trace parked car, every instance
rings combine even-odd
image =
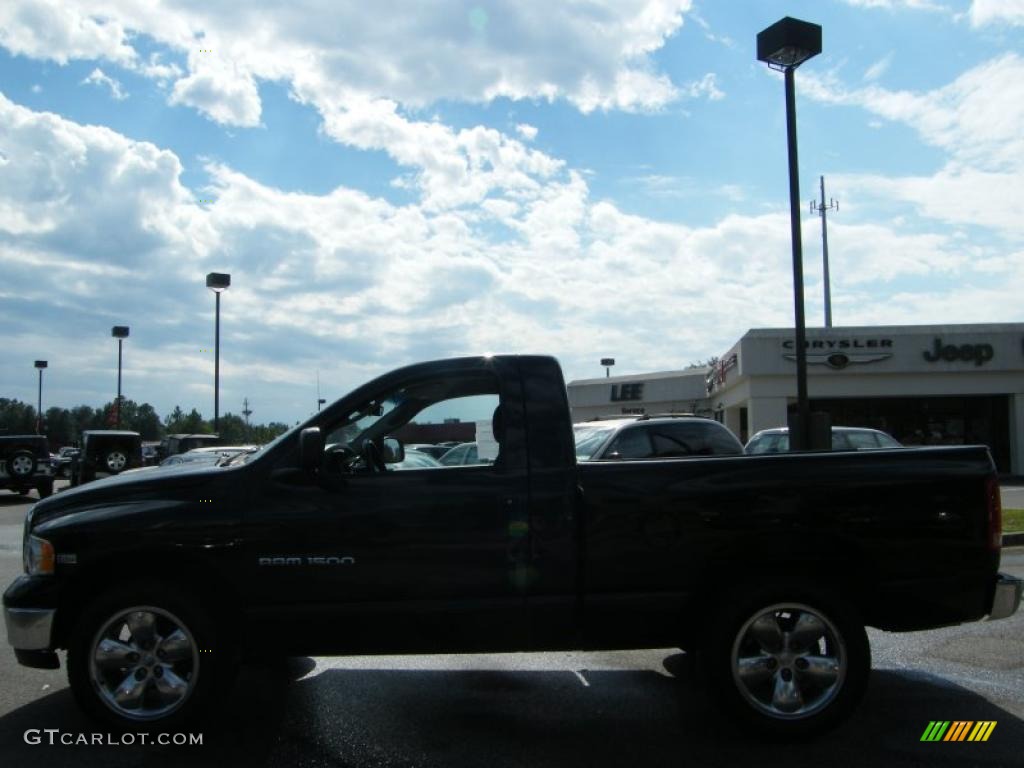
[[[409,449],[404,451],[404,457],[401,461],[387,464],[388,469],[395,470],[424,469],[441,467],[445,466],[434,457],[422,451]]]
[[[221,460],[233,458],[240,454],[258,451],[258,446],[247,445],[249,446],[210,446],[199,448],[195,448],[186,452],[170,456],[160,462],[160,466],[170,466],[182,464],[193,464],[202,463],[215,464]]]
[[[183,434],[179,433],[166,436],[162,442],[161,440],[159,455],[162,460],[170,456],[187,452],[196,448],[216,446],[220,441],[219,435],[213,434]]]
[[[406,451],[414,450],[429,455],[433,458],[438,459],[450,450],[452,446],[446,445],[424,444],[409,444],[405,446]]]
[[[71,474],[71,468],[74,458],[80,454],[80,448],[73,446],[66,446],[60,448],[57,454],[55,470],[55,476],[63,478],[70,478]]]
[[[143,462],[145,466],[150,466],[159,464],[160,458],[159,459],[161,443],[158,441],[148,441],[142,443],[142,450]]]
[[[28,494],[30,490],[36,489],[41,499],[52,494],[54,473],[49,451],[47,437],[39,435],[1,435],[0,440],[0,488],[6,488],[22,495]]]
[[[90,482],[101,477],[116,475],[124,471],[143,466],[141,443],[141,436],[138,432],[123,430],[87,430],[82,433],[82,447],[78,456],[72,460],[71,486],[75,486]]]
[[[835,426],[831,428],[831,451],[852,451],[903,447],[895,438],[882,431],[868,428]],[[788,428],[781,427],[758,431],[752,436],[744,448],[744,452],[749,455],[776,453],[782,453],[790,451]]]
[[[866,626],[905,632],[1011,615],[1019,608],[1022,581],[999,573],[1001,532],[998,477],[985,446],[577,462],[563,373],[551,357],[491,355],[410,365],[368,382],[241,461],[176,473],[153,469],[64,492],[34,505],[26,515],[23,537],[24,571],[3,594],[8,641],[22,665],[54,669],[64,648],[71,692],[85,712],[118,728],[177,731],[215,705],[239,659],[250,653],[284,655],[503,652],[681,647],[694,652],[705,694],[744,724],[776,738],[800,738],[834,726],[850,716],[868,687],[871,660]],[[392,436],[429,408],[480,395],[497,400],[491,430],[499,449],[495,464],[400,472],[387,467],[403,460],[403,446]]]
[[[492,463],[492,460],[479,458],[478,451],[478,447],[476,442],[467,442],[455,446],[444,453],[438,460],[443,466],[452,466],[475,465]]]
[[[743,455],[743,445],[725,426],[714,420],[689,414],[664,414],[597,419],[573,425],[577,461],[619,460]]]

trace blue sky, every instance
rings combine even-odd
[[[11,1],[0,7],[0,317],[7,332],[0,395],[34,401],[34,358],[49,358],[43,406],[105,402],[114,394],[116,354],[109,326],[128,323],[124,393],[165,413],[177,404],[212,413],[212,297],[202,285],[207,271],[229,271],[234,283],[223,299],[222,410],[237,412],[247,396],[258,420],[297,421],[315,407],[317,369],[324,396],[334,398],[376,373],[414,360],[486,352],[547,352],[559,356],[570,378],[600,375],[599,357],[615,356],[621,373],[670,369],[723,352],[747,329],[792,323],[783,87],[781,78],[754,59],[755,33],[787,14],[823,25],[824,51],[796,73],[802,198],[816,198],[820,174],[841,208],[828,220],[834,318],[837,325],[1020,321],[1024,266],[1024,0],[834,0],[830,2],[643,0],[573,3],[469,2],[354,4],[307,0],[297,12],[269,3]],[[821,323],[820,221],[804,214],[808,322]]]

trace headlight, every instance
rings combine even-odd
[[[54,574],[55,557],[53,545],[48,541],[29,534],[25,541],[23,553],[25,572],[30,575],[50,575]]]

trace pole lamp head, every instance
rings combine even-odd
[[[115,338],[121,339],[129,337],[130,331],[129,326],[114,326],[111,332],[111,336]]]
[[[48,361],[44,360],[35,360],[34,367],[41,370],[48,367]]]
[[[206,287],[217,293],[224,291],[230,286],[230,274],[212,272],[207,274],[206,279]]]
[[[773,69],[782,70],[794,69],[807,60],[820,53],[822,49],[822,27],[818,25],[789,17],[785,17],[757,34],[757,59],[766,63]]]

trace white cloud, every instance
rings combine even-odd
[[[533,141],[538,134],[538,129],[534,126],[528,124],[520,123],[515,126],[516,131],[525,141]]]
[[[899,9],[904,9],[934,11],[949,11],[948,7],[936,0],[843,0],[849,5],[862,8],[892,10]]]
[[[1016,26],[1024,26],[1024,0],[973,0],[968,13],[972,27],[979,27],[991,24],[1008,24]]]
[[[97,67],[85,78],[80,83],[107,87],[110,90],[112,98],[119,101],[128,98],[128,94],[123,89],[119,81],[108,76],[99,68]]]
[[[685,90],[691,98],[705,97],[712,101],[716,101],[725,98],[725,93],[720,90],[717,86],[717,76],[713,73],[706,73],[704,77],[687,85]]]
[[[866,81],[874,81],[879,79],[889,68],[893,60],[893,53],[890,52],[870,66],[864,73],[863,78]]]
[[[378,3],[370,14],[363,5],[311,0],[298,14],[287,6],[260,4],[249,6],[187,3],[165,0],[143,5],[131,0],[109,0],[100,16],[86,0],[8,0],[0,11],[0,43],[14,53],[62,62],[74,59],[106,59],[154,76],[168,76],[141,60],[131,41],[133,33],[142,33],[189,56],[189,72],[173,93],[178,102],[196,106],[217,121],[250,126],[259,113],[253,82],[262,79],[303,83],[308,94],[311,84],[345,83],[347,88],[366,97],[386,98],[406,107],[421,107],[440,100],[482,102],[503,96],[515,99],[565,99],[587,112],[595,109],[656,110],[679,96],[667,75],[656,71],[651,57],[681,26],[693,0],[594,0],[585,6],[552,4],[541,0],[487,5],[486,12],[472,0],[450,0],[417,10],[402,3]],[[230,102],[222,108],[213,104],[218,96]],[[318,96],[329,99],[328,87],[324,86]],[[212,57],[199,55],[198,50],[213,50]]]
[[[747,328],[791,322],[789,212],[727,217],[707,227],[686,227],[628,214],[609,201],[594,199],[585,179],[493,130],[464,131],[395,119],[382,105],[367,105],[367,127],[348,126],[349,135],[370,134],[382,113],[384,130],[398,132],[391,147],[419,146],[423,137],[450,150],[417,159],[420,167],[442,176],[434,161],[462,157],[452,177],[488,192],[478,206],[439,206],[433,191],[418,203],[399,206],[344,187],[323,195],[288,193],[263,185],[224,165],[209,164],[211,204],[201,207],[181,184],[182,165],[173,153],[102,128],[27,109],[0,97],[0,141],[6,161],[0,179],[0,264],[4,305],[27,300],[62,330],[56,336],[1,309],[9,354],[31,354],[43,347],[86,381],[106,373],[96,350],[110,324],[132,316],[132,381],[163,411],[178,403],[207,410],[208,360],[198,350],[209,342],[211,304],[201,276],[211,270],[232,272],[234,282],[225,302],[222,403],[258,396],[262,416],[306,413],[293,397],[316,367],[340,389],[403,361],[491,350],[553,352],[570,372],[589,369],[592,349],[629,349],[631,367],[664,367],[720,352]],[[1020,260],[944,237],[903,232],[898,224],[836,222],[832,228],[834,291],[850,322],[895,320],[890,286],[907,276],[938,275],[983,293],[999,308],[1011,300],[970,271],[969,262],[986,264],[982,277],[1001,280]],[[808,295],[817,291],[815,259],[807,257]],[[807,220],[804,242],[813,242],[818,222]],[[515,177],[533,162],[539,171]],[[848,296],[862,297],[857,305],[842,304]]]
[[[194,107],[216,122],[227,125],[246,127],[254,127],[260,123],[261,104],[255,78],[228,58],[218,53],[192,53],[189,57],[190,74],[175,81],[169,100],[170,105],[179,104]]]
[[[75,9],[62,0],[33,0],[29,2],[7,2],[0,4],[0,44],[11,52],[37,59],[52,60],[62,64],[75,59],[105,59],[127,65],[135,60],[137,54],[128,42],[124,24],[113,15],[107,16]]]
[[[874,175],[851,175],[845,180],[860,191],[914,205],[923,215],[960,225],[990,227],[1008,237],[1024,239],[1024,198],[1019,194],[1024,185],[1024,136],[1018,128],[1024,121],[1024,59],[1010,52],[969,70],[948,85],[928,92],[892,91],[873,84],[859,88],[846,88],[833,76],[808,74],[799,81],[807,96],[829,104],[856,106],[882,118],[910,126],[927,143],[946,152],[947,162],[931,176],[894,177]]]
[[[1012,52],[968,70],[946,87],[923,93],[888,90],[875,85],[851,89],[844,88],[834,78],[817,76],[811,72],[801,80],[801,86],[811,98],[830,103],[858,106],[886,119],[906,123],[920,133],[925,141],[948,152],[956,162],[989,170],[1024,166],[1024,135],[1018,130],[1024,119],[1024,59]]]

